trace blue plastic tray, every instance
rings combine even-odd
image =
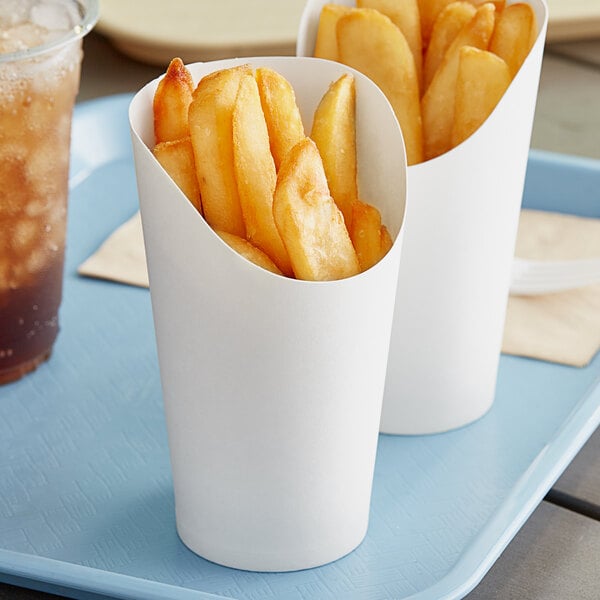
[[[349,556],[321,568],[286,574],[265,574],[237,571],[209,563],[186,549],[176,535],[167,444],[148,290],[77,277],[76,268],[114,228],[138,209],[127,119],[128,95],[82,103],[76,110],[73,135],[72,192],[61,333],[52,360],[26,379],[0,388],[0,580],[83,599],[101,596],[142,600],[228,597],[242,599],[440,599],[461,597],[476,585],[600,422],[600,355],[584,370],[513,357],[502,357],[495,405],[485,417],[470,426],[442,435],[407,437],[380,436],[370,526],[365,542]],[[526,188],[526,205],[600,216],[600,163],[532,151]]]

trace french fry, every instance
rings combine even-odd
[[[504,94],[511,81],[509,68],[505,61],[491,52],[464,45],[460,51],[458,72],[456,85],[455,112],[452,134],[452,145],[456,146],[469,137],[488,117]]]
[[[353,211],[352,224],[349,230],[350,236],[363,272],[381,260],[385,255],[391,249],[393,242],[388,230],[381,222],[381,216],[377,208],[361,201],[357,200],[353,206]]]
[[[476,8],[487,2],[492,2],[495,7],[497,15],[503,10],[506,4],[506,0],[469,0]]]
[[[426,160],[439,156],[452,148],[452,125],[454,118],[455,92],[460,52],[460,48],[467,45],[482,49],[487,49],[494,27],[495,17],[495,6],[491,3],[485,3],[478,8],[474,16],[461,30],[448,49],[440,65],[422,99],[423,128],[424,142],[424,156]]]
[[[514,77],[534,44],[537,37],[537,27],[536,16],[531,6],[524,3],[515,3],[507,6],[498,17],[494,32],[491,39],[489,50],[503,59],[508,65],[512,79]]]
[[[342,15],[347,13],[351,8],[343,5],[333,4],[327,4],[322,7],[319,19],[314,50],[314,57],[336,61],[338,60],[337,39],[336,29],[338,20]]]
[[[457,0],[418,0],[421,19],[421,23],[423,43],[424,48],[428,47],[434,24],[439,15],[444,9],[449,4]],[[505,0],[467,0],[476,8],[487,2],[493,2],[497,11],[501,11],[505,5]]]
[[[435,21],[442,10],[450,3],[455,0],[419,0],[419,9],[421,22],[422,42],[424,48],[428,47],[429,43]]]
[[[207,222],[215,229],[245,237],[245,227],[235,177],[233,158],[232,116],[241,78],[251,72],[247,65],[219,71],[204,77],[199,83],[193,94],[193,99],[189,107],[189,126],[204,215]]]
[[[321,100],[315,112],[312,129],[310,136],[316,144],[322,159],[330,192],[336,204],[343,214],[346,225],[349,229],[352,217],[352,205],[358,198],[357,181],[357,158],[356,154],[355,87],[354,76],[345,74],[332,84]]]
[[[450,45],[467,22],[471,20],[477,10],[471,2],[463,1],[456,1],[449,4],[440,12],[433,25],[428,47],[425,54],[423,72],[423,90],[427,89],[444,56]]]
[[[371,8],[376,10],[389,17],[392,22],[401,30],[407,41],[413,55],[419,87],[422,88],[422,66],[423,62],[422,51],[421,23],[419,9],[418,0],[357,0],[356,5],[359,8]]]
[[[166,171],[198,211],[202,212],[199,186],[196,174],[193,151],[190,136],[177,140],[162,142],[156,145],[153,150],[154,155]]]
[[[265,117],[269,134],[271,151],[277,171],[287,152],[297,143],[305,137],[304,128],[299,110],[296,103],[294,90],[287,80],[274,70],[267,68],[257,68],[256,76],[262,107]]]
[[[269,257],[261,250],[253,245],[247,240],[233,234],[217,230],[216,233],[233,249],[245,258],[255,264],[271,272],[281,275],[282,273]]]
[[[295,275],[298,279],[313,280],[334,280],[351,276],[360,272],[360,266],[341,213],[329,193],[325,174],[316,144],[309,138],[305,138],[292,148],[282,163],[277,179],[273,205],[275,222],[289,254]]]
[[[170,63],[164,76],[158,84],[153,101],[154,125],[155,139],[156,143],[181,139],[189,136],[188,119],[188,108],[192,99],[193,83],[191,75],[180,58],[174,58]]]
[[[252,244],[265,252],[284,274],[292,275],[292,268],[288,255],[274,222],[272,205],[276,181],[276,173],[275,164],[270,151],[268,131],[261,105],[257,83],[252,73],[247,73],[241,78],[232,116],[233,154],[235,176],[245,225],[246,237]]]
[[[421,162],[423,157],[423,145],[421,111],[419,101],[419,88],[414,60],[409,46],[403,34],[388,17],[373,9],[354,9],[339,19],[337,27],[338,47],[341,62],[358,70],[366,75],[378,85],[390,102],[402,129],[407,152],[407,161],[409,165]]]

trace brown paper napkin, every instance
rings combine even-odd
[[[138,212],[111,234],[95,253],[82,263],[78,269],[80,275],[110,280],[142,287],[149,287],[149,283],[145,255],[140,213]]]
[[[600,284],[559,293],[527,297],[509,297],[502,352],[580,367],[587,365],[600,347]],[[600,256],[600,219],[590,219],[532,210],[522,210],[516,249],[517,256],[531,259],[562,260]],[[148,288],[148,281],[140,216],[137,212],[133,217],[116,230],[89,259],[78,268],[81,275],[111,280]]]
[[[535,296],[513,296],[509,298],[502,350],[505,353],[528,357],[580,367],[587,366],[600,347],[600,284],[557,293]],[[521,214],[515,254],[522,258],[541,260],[561,260],[600,257],[600,220],[524,209]]]

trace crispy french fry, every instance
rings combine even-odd
[[[314,57],[321,58],[337,61],[338,57],[336,28],[338,19],[344,14],[348,12],[351,8],[347,6],[336,4],[327,4],[323,6],[320,13],[314,51]]]
[[[273,209],[276,225],[287,249],[297,278],[309,280],[333,280],[348,277],[360,273],[360,266],[341,213],[329,193],[325,174],[316,144],[309,138],[305,138],[292,148],[282,163],[277,179],[273,205]]]
[[[423,71],[423,90],[427,89],[445,54],[451,44],[465,24],[470,21],[477,10],[471,2],[463,1],[456,1],[449,4],[440,12],[433,25],[430,40],[425,55]]]
[[[321,100],[314,115],[311,137],[316,144],[322,159],[330,192],[336,204],[343,214],[346,225],[349,229],[352,217],[352,205],[358,197],[357,182],[357,158],[356,154],[355,85],[354,76],[345,74],[332,84]]]
[[[305,137],[304,128],[298,107],[296,103],[294,90],[288,81],[274,70],[267,68],[257,68],[256,73],[256,79],[269,134],[271,152],[275,162],[276,169],[279,169],[280,165],[288,151],[297,143]]]
[[[245,239],[230,233],[216,230],[217,235],[233,249],[248,260],[261,267],[276,274],[282,274],[281,272],[269,257],[261,250]]]
[[[439,156],[452,148],[452,125],[454,118],[455,93],[460,51],[461,47],[467,45],[486,50],[494,28],[495,14],[495,6],[491,3],[486,3],[478,8],[474,16],[461,30],[448,49],[442,61],[422,99],[424,146],[424,156],[426,160]]]
[[[506,4],[506,0],[469,0],[476,8],[487,2],[492,2],[495,7],[497,15],[503,10]]]
[[[154,124],[155,140],[157,144],[161,142],[177,140],[189,136],[188,119],[188,108],[192,98],[193,86],[193,81],[190,73],[179,58],[174,58],[170,63],[164,76],[158,84],[153,101]]]
[[[440,12],[450,3],[455,0],[419,0],[419,9],[421,22],[422,42],[424,49],[428,46],[435,21]]]
[[[233,153],[235,175],[245,225],[246,237],[252,244],[265,252],[284,274],[289,275],[293,273],[289,257],[274,222],[272,205],[276,181],[276,171],[274,161],[270,151],[268,131],[261,105],[257,83],[252,73],[248,73],[241,78],[232,117]]]
[[[460,49],[459,66],[456,85],[455,112],[452,135],[452,145],[456,146],[470,136],[488,117],[504,94],[511,81],[510,71],[505,61],[491,52],[467,46]]]
[[[232,115],[241,78],[246,74],[251,73],[249,67],[245,65],[212,73],[201,80],[193,94],[193,99],[189,108],[189,125],[205,219],[213,228],[245,237],[245,227],[235,177],[233,159]]]
[[[512,77],[514,77],[534,44],[537,37],[537,25],[536,16],[531,6],[523,2],[509,5],[502,11],[497,20],[494,32],[490,41],[489,50],[503,59],[508,65]]]
[[[190,136],[177,140],[162,142],[156,145],[153,150],[154,155],[166,171],[199,212],[202,212],[199,186],[196,174],[193,151]]]
[[[381,216],[377,208],[361,201],[357,200],[353,206],[353,212],[352,225],[349,230],[350,236],[358,257],[362,272],[366,270],[381,260],[385,255],[391,249],[393,242],[388,230],[381,222]]]
[[[457,0],[418,0],[421,18],[422,35],[424,48],[428,47],[434,24],[437,18],[441,12],[447,5]],[[483,4],[489,2],[493,3],[497,11],[500,11],[505,5],[506,0],[468,0],[476,9]]]
[[[419,88],[413,56],[405,37],[389,18],[374,9],[354,9],[339,19],[337,27],[339,56],[341,62],[355,68],[373,80],[385,94],[393,108],[401,127],[406,145],[409,166],[421,162],[423,155],[422,121],[419,100]]]
[[[422,48],[421,25],[418,0],[357,0],[356,5],[359,8],[371,8],[376,10],[389,17],[392,22],[401,30],[405,37],[411,50],[415,62],[415,66],[420,88],[422,84]]]

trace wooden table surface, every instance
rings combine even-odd
[[[600,429],[590,439],[478,586],[466,597],[470,600],[599,600],[600,593]],[[600,39],[548,45],[545,52],[532,139],[533,148],[600,159]],[[137,91],[142,85],[160,74],[163,69],[138,63],[120,54],[99,34],[93,32],[84,40],[85,55],[79,101],[112,94]],[[0,600],[52,600],[57,596],[0,584]]]

